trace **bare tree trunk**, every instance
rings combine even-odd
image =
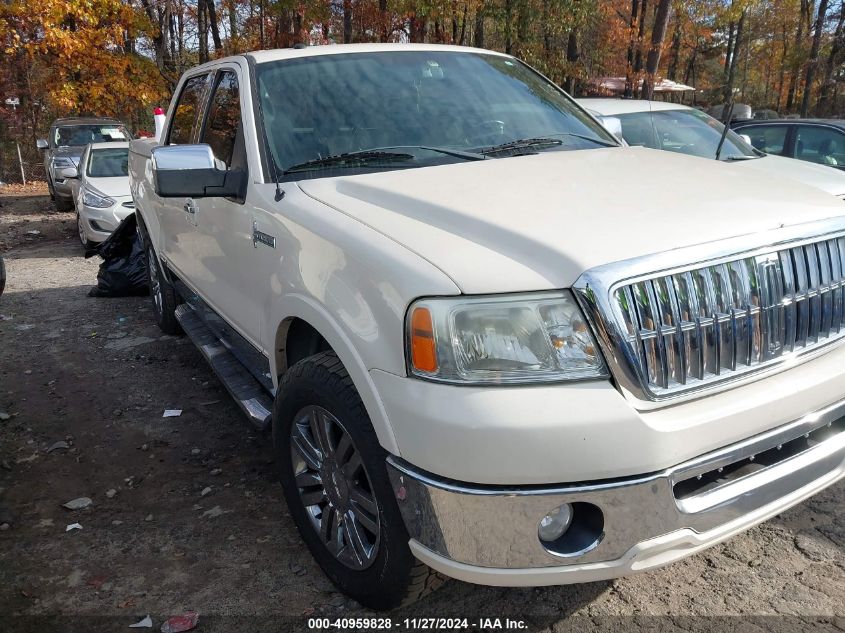
[[[800,54],[804,31],[804,18],[809,10],[809,4],[811,0],[801,0],[801,5],[798,25],[796,31],[793,62],[789,88],[787,93],[786,108],[788,111],[793,109],[800,70]]]
[[[410,41],[413,43],[421,43],[425,42],[425,39],[428,28],[428,17],[424,15],[417,15],[415,12],[410,18]]]
[[[662,46],[664,41],[671,9],[671,0],[659,0],[655,17],[655,21],[652,29],[651,46],[647,55],[646,68],[646,72],[643,85],[643,91],[641,97],[646,100],[652,100],[656,75],[660,60]]]
[[[265,49],[265,39],[266,35],[265,30],[265,11],[264,0],[259,0],[259,45],[260,49]]]
[[[475,17],[475,23],[473,41],[473,46],[480,48],[484,48],[485,40],[484,24],[485,14],[485,9],[483,1],[477,6]]]
[[[458,44],[462,46],[465,44],[466,29],[468,12],[468,3],[465,3],[464,5],[459,38]]]
[[[512,26],[513,0],[505,0],[505,23],[504,27],[505,33],[505,50],[506,54],[512,54],[513,47]]]
[[[634,65],[634,72],[636,76],[638,84],[639,84],[640,74],[643,68],[642,55],[643,57],[643,42],[646,24],[648,0],[641,0],[641,3],[637,41],[636,53]],[[635,92],[638,92],[640,86],[637,85]]]
[[[782,43],[783,49],[781,58],[778,84],[777,105],[776,110],[780,111],[783,100],[783,95],[789,48],[788,45],[788,39],[786,29],[786,25],[784,25],[782,29]]]
[[[734,44],[735,28],[735,24],[732,20],[729,24],[729,32],[726,53],[723,72],[725,80],[728,77],[732,53]]]
[[[140,0],[149,21],[158,28],[152,38],[156,64],[164,76],[173,71],[173,63],[174,59],[171,49],[171,18],[172,12],[171,1],[157,2],[153,0]]]
[[[378,4],[380,24],[380,42],[388,42],[390,35],[389,22],[390,18],[387,11],[387,0],[379,0]]]
[[[737,25],[733,50],[731,52],[731,62],[729,68],[727,80],[724,85],[723,96],[725,103],[722,115],[722,121],[727,116],[728,104],[733,98],[733,90],[736,73],[736,69],[737,61],[741,48],[743,29],[746,16],[746,11],[744,8]]]
[[[230,33],[230,48],[234,51],[238,37],[237,16],[235,0],[229,0],[228,12]]]
[[[217,14],[214,0],[205,0],[206,6],[206,12],[207,24],[210,29],[212,35],[212,39],[215,51],[220,51],[222,48],[222,43],[217,18]]]
[[[343,0],[343,43],[352,43],[352,0]]]
[[[814,81],[816,69],[819,63],[819,54],[821,43],[821,39],[828,6],[828,0],[820,0],[817,16],[815,24],[809,62],[806,69],[805,80],[805,85],[801,108],[801,116],[805,117],[808,115],[813,82]]]
[[[638,23],[639,7],[639,0],[631,0],[631,15],[629,23],[629,39],[626,62],[626,80],[624,93],[624,97],[631,98],[634,93],[634,65],[636,38],[636,28]]]
[[[680,50],[682,39],[682,32],[680,15],[678,16],[675,22],[675,26],[673,32],[671,47],[671,58],[667,72],[667,76],[669,80],[675,81],[677,77],[677,72],[680,54]]]
[[[198,2],[197,15],[198,42],[199,48],[198,55],[200,64],[209,61],[208,48],[208,27],[207,20],[206,5],[204,1]]]
[[[834,76],[834,72],[838,65],[845,62],[845,0],[842,1],[840,11],[829,54],[826,62],[823,82],[821,88],[817,107],[819,116],[832,115],[835,111],[835,95],[837,86]]]
[[[574,29],[569,32],[567,43],[567,53],[566,58],[568,63],[567,66],[568,70],[564,88],[570,95],[574,95],[576,87],[576,77],[572,70],[575,64],[579,61],[580,53],[578,48],[577,31]]]

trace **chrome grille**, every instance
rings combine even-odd
[[[617,315],[625,358],[649,395],[659,398],[734,378],[845,336],[845,236],[761,253],[652,278],[646,278],[616,288],[612,294],[612,306]]]

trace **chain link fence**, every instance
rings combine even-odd
[[[22,184],[22,171],[26,182],[46,180],[46,174],[43,165],[41,154],[33,148],[31,151],[20,146],[20,161],[15,141],[2,141],[0,145],[0,184]]]

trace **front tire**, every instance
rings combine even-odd
[[[166,280],[163,274],[153,247],[148,241],[145,248],[147,264],[148,283],[153,304],[154,317],[158,326],[167,335],[179,335],[182,331],[175,315],[175,311],[179,304],[178,297],[174,287]]]
[[[412,602],[442,584],[442,577],[415,559],[408,546],[409,539],[388,478],[385,461],[387,453],[379,444],[362,402],[347,372],[334,352],[323,352],[299,362],[289,369],[280,383],[274,406],[273,441],[283,491],[292,517],[302,537],[318,564],[339,589],[365,606],[377,610],[388,610]]]
[[[99,243],[88,239],[85,232],[81,216],[77,210],[76,216],[78,235],[81,243],[86,252],[95,248],[99,245]]]

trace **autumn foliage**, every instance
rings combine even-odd
[[[721,103],[730,97],[758,108],[823,116],[845,116],[845,0],[5,0],[0,5],[0,81],[3,100],[19,98],[19,105],[0,107],[0,140],[21,139],[26,153],[53,117],[78,114],[112,115],[126,120],[132,128],[151,126],[151,106],[166,104],[177,79],[187,68],[210,59],[255,49],[350,42],[430,42],[477,46],[509,52],[525,60],[577,95],[592,90],[591,79],[605,76],[626,77],[630,96],[647,96],[653,83],[665,77],[697,88],[684,97],[690,103]],[[0,142],[0,170],[8,147]]]

